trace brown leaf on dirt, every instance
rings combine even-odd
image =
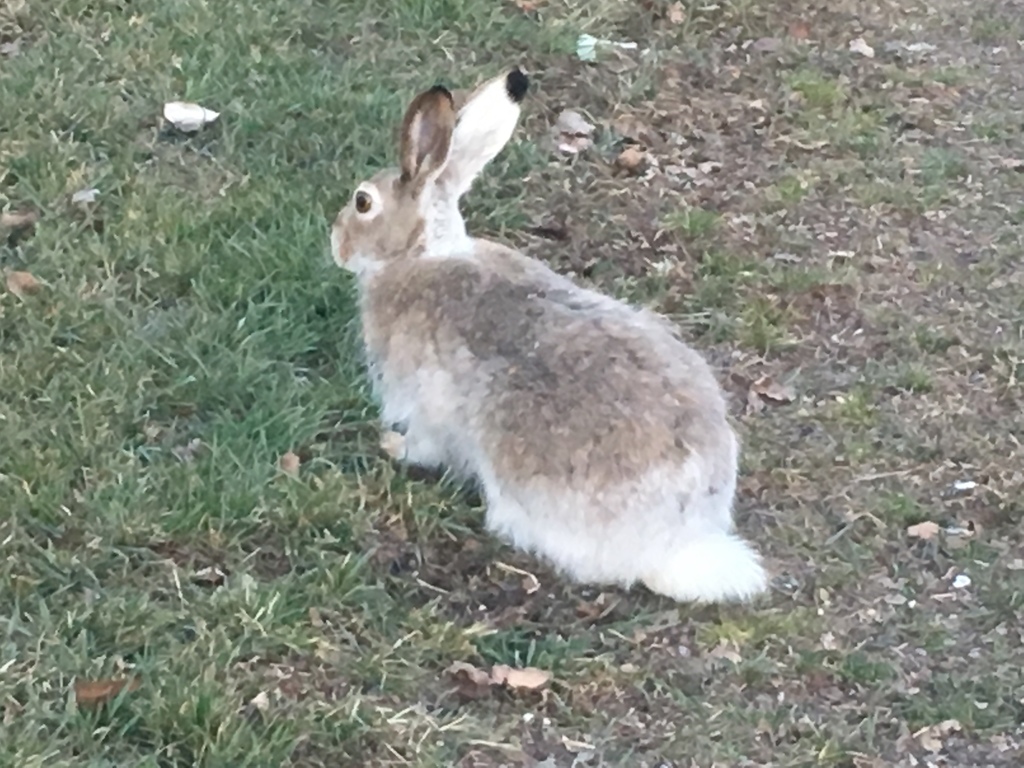
[[[519,690],[538,690],[544,687],[551,679],[551,673],[534,667],[514,668],[504,665],[495,665],[491,672],[491,679],[494,684],[503,685]]]
[[[446,673],[454,679],[460,695],[468,699],[476,699],[485,697],[489,694],[492,681],[490,674],[468,663],[455,661],[446,669]]]
[[[940,526],[936,523],[932,521],[924,521],[907,527],[906,533],[912,537],[924,540],[930,540],[936,537],[940,530]]]
[[[726,639],[722,639],[717,646],[708,652],[708,657],[715,659],[725,659],[735,664],[739,664],[742,660],[742,658],[735,643]]]
[[[567,154],[578,154],[591,146],[593,142],[591,137],[595,129],[594,125],[590,123],[577,111],[570,109],[566,109],[561,112],[556,120],[553,130],[557,146],[560,151]]]
[[[497,568],[506,572],[522,577],[522,587],[527,594],[532,594],[538,591],[541,587],[541,583],[535,574],[499,561],[495,563]]]
[[[298,456],[290,450],[279,458],[278,464],[281,471],[293,477],[298,475],[301,461]]]
[[[763,400],[782,404],[791,403],[796,399],[796,394],[792,387],[779,383],[770,376],[766,375],[759,378],[752,383],[750,387],[750,393]]]
[[[140,685],[138,678],[133,677],[125,679],[77,680],[74,685],[76,704],[82,708],[98,708],[108,703],[114,699],[125,689],[129,692],[135,691]]]
[[[746,398],[746,413],[751,414],[760,413],[768,402],[780,404],[792,403],[796,398],[796,394],[792,387],[779,383],[772,376],[764,375],[752,382],[749,386]]]
[[[788,30],[790,36],[796,39],[804,40],[809,38],[811,33],[810,25],[805,20],[799,20],[790,24]]]
[[[6,726],[13,725],[22,713],[24,708],[15,698],[9,697],[4,703],[2,724]]]
[[[9,292],[20,298],[36,292],[40,290],[42,286],[38,279],[29,272],[13,270],[7,273],[6,280],[6,285]]]
[[[954,719],[950,719],[931,726],[927,726],[915,732],[913,736],[923,748],[931,752],[939,752],[943,747],[943,739],[954,732],[959,732],[962,727],[960,722]]]
[[[611,123],[611,127],[614,132],[624,139],[641,144],[647,148],[656,150],[664,147],[665,141],[657,131],[632,114],[624,114],[614,119]]]
[[[646,164],[647,160],[646,152],[642,149],[634,145],[629,145],[620,153],[615,162],[616,166],[630,173],[636,173]]]
[[[493,686],[503,686],[516,691],[533,691],[542,689],[551,681],[551,674],[547,671],[532,667],[515,668],[504,665],[496,665],[488,672],[471,664],[463,662],[454,662],[445,670],[456,682],[460,694],[467,699],[477,699],[487,696]]]
[[[0,230],[13,231],[17,231],[27,229],[31,227],[41,218],[37,211],[29,209],[18,211],[10,211],[0,212]]]

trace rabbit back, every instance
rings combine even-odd
[[[616,486],[658,466],[676,466],[691,456],[705,457],[711,483],[728,484],[734,471],[735,437],[728,424],[721,390],[704,360],[677,337],[660,318],[584,288],[511,250],[478,240],[474,258],[424,259],[403,264],[401,269],[381,273],[365,294],[364,325],[368,350],[385,388],[398,394],[406,409],[445,422],[473,443],[473,452],[485,454],[497,476],[526,484],[548,482],[582,489]]]

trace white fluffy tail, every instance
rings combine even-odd
[[[665,551],[659,562],[653,562],[642,581],[653,591],[679,601],[712,602],[749,599],[767,589],[767,577],[759,556],[749,544],[734,534],[721,531],[706,531],[686,539],[675,547]]]

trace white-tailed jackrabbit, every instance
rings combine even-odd
[[[438,85],[418,95],[408,107],[400,130],[400,168],[384,170],[360,184],[332,226],[332,257],[356,277],[367,358],[386,430],[382,444],[395,459],[417,465],[443,467],[479,482],[485,500],[487,529],[541,556],[575,580],[628,586],[636,582],[677,600],[709,601],[748,598],[766,589],[766,576],[756,552],[733,532],[732,508],[736,484],[738,441],[728,422],[722,391],[704,359],[679,339],[666,319],[577,285],[536,260],[497,243],[468,236],[458,200],[512,136],[529,82],[517,68],[479,86],[457,112],[449,91]]]

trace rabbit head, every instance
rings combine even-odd
[[[400,132],[400,167],[383,170],[358,185],[351,198],[334,221],[331,232],[331,254],[337,265],[358,274],[369,273],[399,258],[454,255],[472,248],[457,204],[487,163],[496,156],[509,140],[519,119],[520,106],[529,85],[526,75],[516,68],[477,87],[457,112],[451,92],[437,85],[417,95],[406,110]]]

